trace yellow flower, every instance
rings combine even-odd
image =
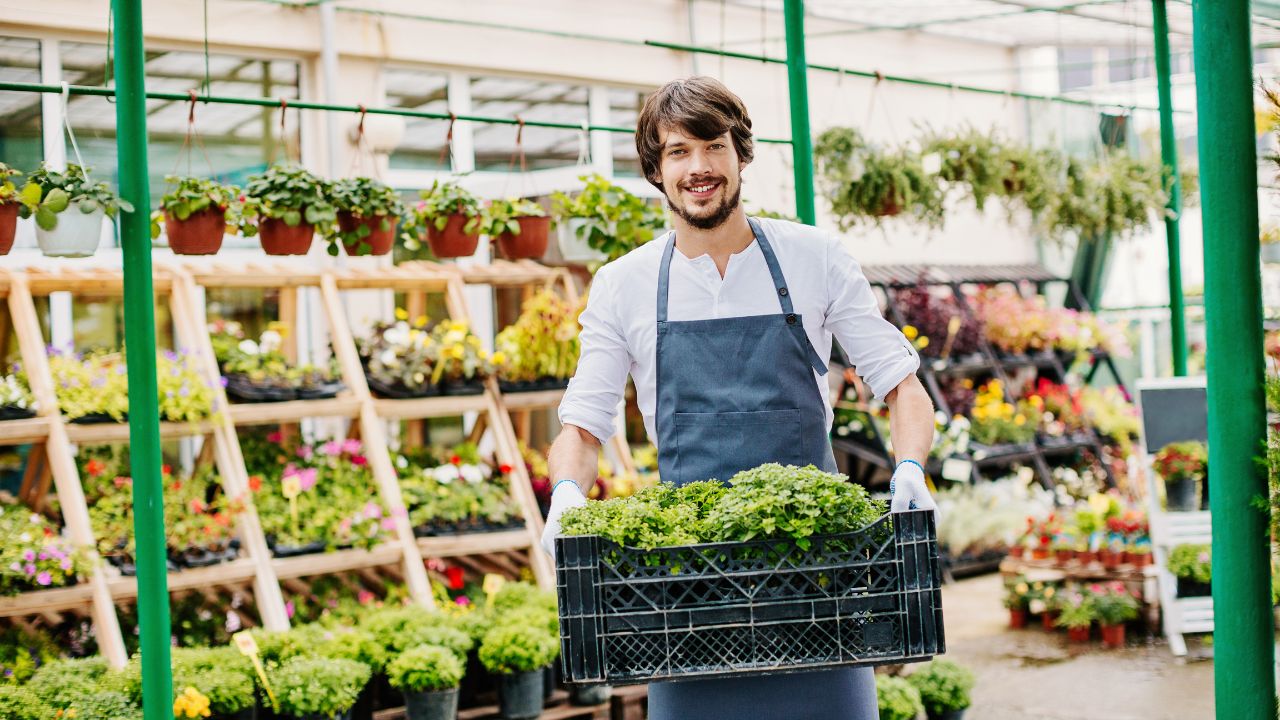
[[[1045,598],[1052,598],[1056,591],[1054,587],[1050,586],[1045,589],[1044,594]]]
[[[1025,416],[1020,413],[1015,416],[1014,421],[1016,425],[1021,426],[1025,424],[1026,420]]]
[[[418,328],[425,327],[428,322],[428,316],[422,315],[415,319],[414,324]]]
[[[496,365],[501,365],[505,364],[506,360],[506,355],[501,351],[497,351],[493,353],[490,359]]]
[[[465,349],[459,344],[449,348],[449,356],[455,359],[460,360],[465,357]]]
[[[406,310],[402,308],[395,308],[394,315],[397,320],[408,320],[408,314]]]
[[[920,336],[916,344],[917,349],[923,349],[929,346],[929,338],[926,336]]]
[[[1034,406],[1038,408],[1043,407],[1043,399],[1038,396],[1031,396],[1028,401]]]
[[[962,386],[966,389],[973,389],[973,380],[970,378],[966,378],[961,382]]]
[[[175,717],[184,718],[211,717],[211,712],[209,699],[193,687],[188,686],[175,700],[173,709]]]
[[[917,329],[911,325],[905,325],[902,329],[903,335],[909,340],[913,340],[917,337],[918,333]]]
[[[1026,583],[1018,583],[1015,587],[1016,592],[1020,594],[1026,594],[1029,589]]]

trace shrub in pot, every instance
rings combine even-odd
[[[486,669],[500,676],[499,692],[502,717],[511,720],[519,720],[539,717],[543,706],[543,672],[557,657],[559,650],[559,640],[542,626],[505,624],[494,628],[485,635],[479,650],[479,659]]]
[[[86,257],[95,253],[100,240],[103,217],[114,217],[118,211],[133,212],[132,205],[115,194],[105,182],[91,182],[86,169],[74,164],[68,165],[66,172],[59,172],[42,163],[40,169],[31,174],[19,194],[21,205],[19,212],[22,218],[35,217],[38,244],[45,255],[59,257]]]
[[[1161,448],[1157,453],[1153,461],[1153,468],[1164,481],[1168,511],[1194,511],[1199,509],[1197,490],[1204,480],[1207,472],[1208,455],[1206,445],[1200,441],[1173,442]]]
[[[546,253],[550,226],[550,219],[543,208],[536,203],[525,199],[492,200],[485,208],[482,217],[481,232],[495,242],[502,257],[513,260],[541,258]]]
[[[360,692],[371,677],[369,666],[353,660],[301,656],[287,660],[271,673],[280,714],[300,720],[347,720]]]
[[[458,689],[464,670],[463,662],[452,649],[434,645],[418,645],[400,654],[388,667],[388,676],[392,687],[404,692],[408,720],[452,720],[457,717]]]
[[[937,659],[923,665],[908,677],[907,681],[919,691],[927,715],[930,720],[961,720],[965,710],[972,704],[971,693],[976,681],[974,674],[969,670],[952,661],[941,659]]]
[[[18,189],[13,179],[22,173],[0,162],[0,255],[5,255],[9,253],[13,245],[16,233],[16,224],[21,204],[19,198]]]
[[[1177,578],[1177,596],[1182,597],[1205,597],[1211,595],[1212,568],[1212,557],[1211,546],[1207,544],[1183,544],[1174,547],[1170,553],[1167,563],[1168,570]]]
[[[913,685],[903,678],[884,675],[876,675],[876,690],[879,713],[879,720],[914,720],[925,711],[920,693]]]
[[[151,233],[153,240],[159,237],[162,223],[170,248],[177,255],[201,255],[216,254],[221,247],[224,235],[238,233],[253,237],[257,231],[256,225],[242,221],[240,188],[232,185],[224,185],[208,178],[168,176],[165,180],[170,187],[161,198],[160,208],[151,214]]]
[[[12,685],[0,685],[0,716],[9,720],[41,720],[53,716],[54,712],[31,691],[26,686]]]
[[[269,255],[302,255],[309,251],[316,230],[326,233],[335,220],[337,215],[332,204],[330,183],[296,165],[272,165],[262,173],[252,176],[245,187],[246,199],[244,212],[247,217],[257,216],[263,250]]]
[[[898,216],[928,227],[941,227],[944,221],[943,193],[936,176],[927,171],[920,155],[907,149],[880,149],[870,144],[854,128],[836,127],[823,132],[814,144],[814,156],[818,177],[829,199],[831,210],[843,231],[864,223],[879,225],[884,218]]]
[[[386,255],[392,250],[398,222],[406,209],[395,190],[374,179],[362,177],[337,180],[332,187],[332,200],[337,212],[337,225],[336,238],[344,247],[348,255]],[[331,240],[328,250],[331,255],[338,255],[337,245]]]
[[[1074,643],[1088,642],[1093,621],[1098,618],[1091,593],[1071,590],[1059,594],[1057,605],[1058,615],[1055,624],[1068,630],[1069,640]]]
[[[597,262],[615,259],[648,242],[667,224],[662,207],[649,203],[597,174],[580,176],[585,183],[584,189],[572,196],[559,192],[552,195],[553,213],[560,228],[558,242],[563,259],[570,262]]]
[[[1137,618],[1139,613],[1139,604],[1122,582],[1114,581],[1104,585],[1098,584],[1090,587],[1090,592],[1102,634],[1104,645],[1111,647],[1123,647],[1125,640],[1125,623]]]
[[[440,259],[468,257],[474,254],[478,246],[482,222],[482,210],[479,199],[455,181],[437,181],[428,189],[420,192],[420,200],[414,207],[405,228],[404,237],[406,247],[411,250],[419,248],[423,232],[433,255]]]

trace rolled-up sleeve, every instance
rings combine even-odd
[[[614,434],[616,417],[624,392],[631,359],[618,315],[614,289],[609,281],[611,267],[606,266],[599,271],[593,280],[586,308],[581,315],[580,356],[576,370],[559,407],[558,416],[561,423],[575,425],[588,431],[603,444]]]
[[[876,397],[882,399],[900,383],[919,368],[920,360],[914,348],[900,330],[882,316],[876,297],[859,265],[848,252],[838,238],[829,237],[827,244],[827,305],[824,326],[835,336],[857,373],[871,389]]]

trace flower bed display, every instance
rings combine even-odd
[[[419,317],[410,324],[406,310],[396,309],[396,322],[376,324],[370,336],[360,341],[360,353],[370,388],[382,397],[397,398],[426,397],[438,395],[469,395],[484,393],[483,381],[497,370],[495,359],[484,348],[465,322],[444,320],[429,329],[427,318]],[[497,362],[505,362],[506,358],[498,354]]]
[[[48,361],[60,410],[69,421],[82,423],[126,421],[129,409],[127,371],[123,356],[118,354],[92,354],[81,356],[69,352],[51,351]],[[202,377],[192,356],[184,352],[167,350],[157,354],[156,366],[159,416],[162,421],[194,423],[209,419],[214,415],[214,392],[211,384]]]
[[[523,305],[520,317],[496,336],[494,364],[499,366],[499,383],[503,392],[517,392],[565,387],[576,367],[580,349],[578,335],[581,329],[578,319],[583,307],[573,305],[551,292],[545,290],[536,294]]]
[[[933,291],[928,287],[922,285],[914,288],[895,291],[895,302],[903,317],[903,332],[909,334],[920,355],[927,358],[949,358],[957,362],[981,358],[980,351],[980,340],[982,328],[979,322],[959,307],[948,287],[941,293]]]
[[[219,321],[209,325],[214,352],[225,380],[225,392],[234,402],[278,402],[299,399],[321,399],[335,396],[345,387],[339,379],[335,361],[327,368],[321,368],[310,364],[296,365],[290,362],[280,348],[288,334],[288,328],[281,323],[271,323],[257,340],[246,338],[242,327],[237,322]]]
[[[0,378],[0,420],[26,419],[35,416],[35,401],[28,384],[25,373],[22,373],[19,366],[15,365],[13,372]]]
[[[1015,405],[1005,399],[1003,382],[993,379],[978,389],[971,415],[970,435],[975,445],[975,450],[982,450],[988,455],[1004,454],[1023,451],[1034,441],[1036,432],[1036,420],[1040,414],[1035,407],[1024,400]]]
[[[525,527],[519,507],[511,496],[509,484],[510,467],[503,465],[493,466],[481,459],[475,445],[463,444],[447,450],[437,451],[427,448],[405,451],[394,458],[402,494],[415,535],[430,536],[505,530]]]
[[[60,529],[42,514],[35,513],[5,493],[0,492],[0,595],[12,595],[42,589],[72,585],[92,570],[86,554],[61,535]]]

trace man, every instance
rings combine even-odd
[[[633,377],[649,437],[656,439],[661,480],[678,484],[713,478],[728,480],[735,472],[771,462],[836,470],[829,438],[832,414],[824,377],[834,334],[867,385],[890,407],[892,440],[899,459],[893,478],[893,509],[934,508],[921,468],[932,443],[934,417],[931,401],[915,375],[920,360],[905,337],[881,316],[869,283],[837,238],[811,227],[777,220],[748,219],[740,203],[741,172],[753,159],[751,122],[741,100],[713,78],[698,77],[670,82],[647,99],[637,124],[636,143],[644,176],[667,197],[675,230],[598,270],[582,320],[581,357],[558,414],[564,427],[547,457],[554,485],[543,545],[551,553],[564,510],[582,505],[596,477],[598,449],[611,435],[628,373]],[[838,668],[781,675],[652,683],[648,716],[654,720],[874,720],[878,713],[871,668]]]

